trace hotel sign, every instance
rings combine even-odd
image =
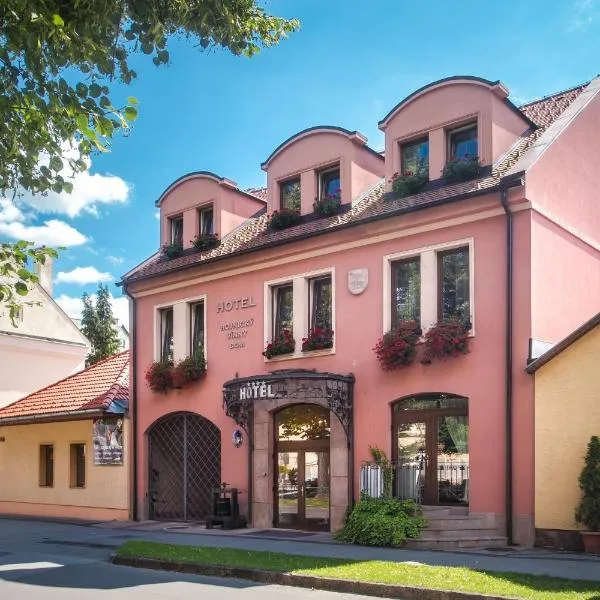
[[[239,388],[239,400],[267,399],[266,398],[271,399],[277,397],[276,396],[272,389],[272,384],[268,384],[264,381],[252,381]]]
[[[237,310],[249,308],[256,307],[257,305],[252,296],[243,297],[220,301],[221,302],[217,302],[217,313],[221,313],[230,312],[234,310]]]

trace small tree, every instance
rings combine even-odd
[[[584,463],[584,467],[579,477],[579,486],[583,493],[581,500],[575,514],[576,521],[585,525],[590,531],[595,532],[600,531],[600,438],[597,436],[592,436],[589,443]]]
[[[86,367],[117,353],[119,349],[117,322],[113,315],[108,288],[100,284],[98,289],[95,306],[88,294],[84,293],[82,299],[84,307],[82,313],[82,331],[91,343],[91,349],[86,359]]]

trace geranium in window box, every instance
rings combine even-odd
[[[171,363],[167,361],[153,361],[146,370],[145,377],[148,385],[152,391],[159,393],[165,394],[174,387],[173,374],[173,367]]]
[[[447,162],[442,172],[442,176],[446,182],[451,183],[468,181],[476,178],[481,173],[482,167],[479,157],[466,154],[464,157],[460,158],[453,157],[450,161]]]
[[[178,388],[182,388],[189,384],[202,378],[206,373],[206,362],[203,353],[199,352],[197,354],[185,358],[179,361],[173,368],[172,378],[174,387]]]
[[[174,258],[182,254],[183,250],[182,244],[178,242],[174,242],[169,244],[164,244],[161,249],[163,255],[170,259]]]
[[[295,340],[291,331],[287,329],[283,331],[282,335],[275,337],[272,341],[268,343],[262,354],[269,360],[275,356],[293,353],[295,349]]]
[[[314,213],[322,217],[334,216],[339,213],[341,206],[341,200],[340,193],[339,189],[337,194],[329,194],[320,199],[316,199],[313,206]]]
[[[333,336],[334,332],[330,329],[318,327],[309,329],[308,336],[302,339],[302,352],[306,352],[316,350],[328,349],[333,347]]]
[[[428,173],[424,170],[420,170],[416,172],[408,171],[405,174],[395,173],[390,181],[392,188],[395,197],[401,198],[419,193],[429,181]]]
[[[416,354],[416,345],[421,335],[421,330],[419,326],[416,322],[412,321],[402,321],[383,336],[377,343],[374,350],[381,367],[385,371],[390,371],[402,368],[408,366],[414,362]]]
[[[429,364],[434,360],[443,360],[449,357],[453,357],[469,353],[469,332],[471,328],[471,324],[457,319],[452,319],[439,322],[428,330],[425,335],[425,349],[422,361],[423,364]]]
[[[191,242],[195,248],[202,250],[212,249],[218,246],[220,242],[217,233],[211,234],[198,234]]]
[[[298,211],[286,208],[283,208],[279,210],[275,210],[269,219],[268,225],[268,229],[273,230],[281,230],[295,225],[300,220],[300,214]]]

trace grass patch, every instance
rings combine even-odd
[[[465,568],[430,566],[378,561],[363,561],[294,555],[279,553],[226,548],[196,547],[140,541],[128,541],[117,552],[118,556],[144,558],[181,562],[246,568],[366,582],[404,585],[432,589],[439,589],[490,594],[509,597],[539,600],[600,600],[600,583],[512,573],[492,573]]]

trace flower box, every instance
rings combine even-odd
[[[273,212],[269,219],[268,226],[268,230],[281,230],[295,225],[300,220],[300,214],[298,211],[284,208]]]
[[[145,376],[148,385],[153,392],[165,394],[174,387],[173,376],[173,368],[171,362],[161,361],[155,361],[151,363],[146,371]]]
[[[195,248],[202,250],[213,249],[219,245],[220,241],[217,234],[198,234],[191,242]]]
[[[295,349],[295,342],[291,330],[284,330],[282,335],[274,338],[271,342],[268,343],[262,354],[268,359],[270,359],[276,356],[293,353]]]
[[[462,182],[474,179],[481,173],[482,166],[477,156],[469,156],[468,154],[463,158],[452,158],[444,167],[442,174],[443,179],[449,183]]]
[[[163,255],[170,259],[174,258],[182,254],[183,250],[183,247],[181,243],[173,242],[175,243],[166,244],[162,246],[161,250]]]
[[[206,372],[206,362],[202,353],[183,359],[176,364],[173,368],[173,383],[175,388],[182,388],[189,384],[202,378]]]
[[[471,327],[470,323],[466,324],[457,319],[439,322],[427,331],[425,335],[425,349],[422,361],[423,364],[430,364],[434,359],[442,360],[462,354],[467,354],[469,351],[469,339],[468,335]]]
[[[402,321],[379,340],[374,349],[376,355],[381,367],[385,371],[390,371],[402,368],[413,363],[416,355],[416,345],[421,335],[421,329],[415,321]]]
[[[341,199],[339,193],[335,195],[328,195],[320,199],[315,199],[313,206],[314,213],[322,217],[327,217],[336,215],[340,212],[341,204]]]
[[[307,337],[302,339],[302,352],[318,350],[333,348],[333,336],[334,332],[332,330],[318,327],[316,327],[309,330]]]
[[[419,193],[429,181],[428,173],[423,170],[414,173],[410,171],[404,174],[395,173],[390,181],[392,186],[392,190],[396,198],[401,198]]]

